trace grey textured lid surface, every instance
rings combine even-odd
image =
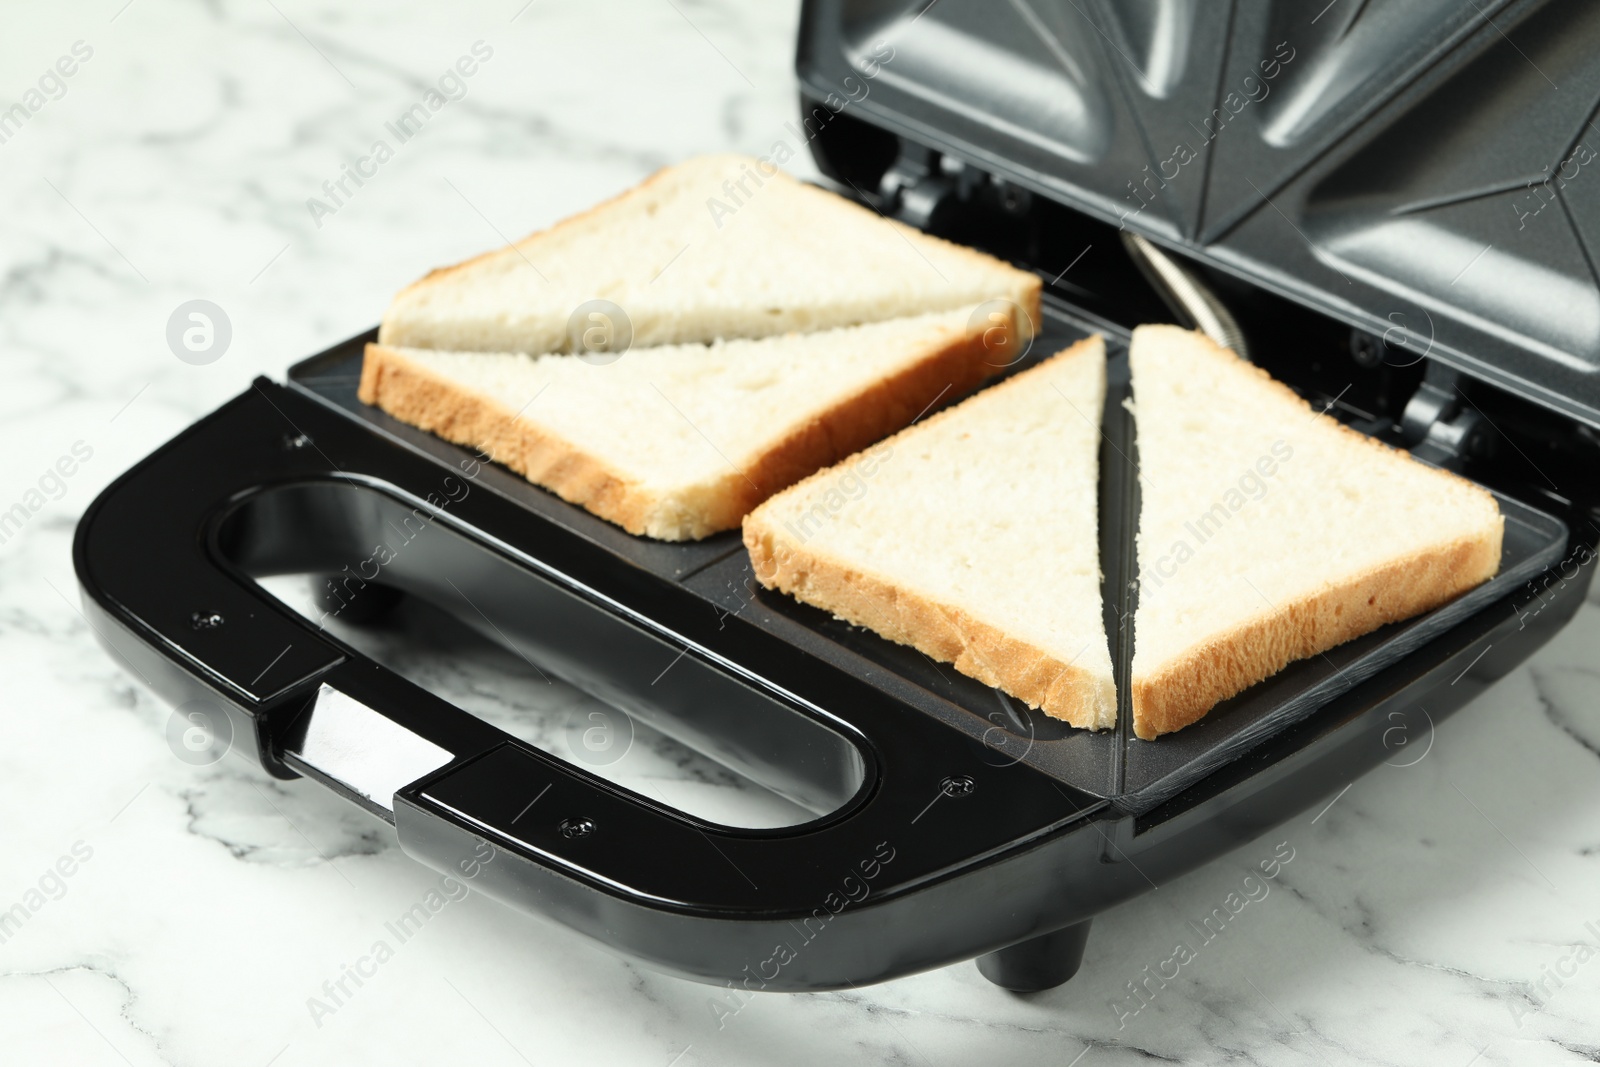
[[[858,117],[1250,280],[1552,408],[1600,427],[1600,128],[1600,4],[1479,0],[1254,0],[934,0],[806,0],[797,68],[808,95],[836,100]]]

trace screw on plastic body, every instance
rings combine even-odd
[[[571,839],[583,838],[589,836],[595,830],[595,824],[593,820],[587,817],[572,817],[564,820],[560,823],[558,829],[562,836]]]

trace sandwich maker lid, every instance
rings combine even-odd
[[[1600,93],[1600,6],[1538,2],[1404,0],[1210,5],[1193,0],[1137,5],[1088,0],[1049,5],[1023,0],[805,0],[796,68],[806,97],[1111,223],[1371,332],[1416,360],[1424,356],[1600,427],[1600,129],[1594,112]]]

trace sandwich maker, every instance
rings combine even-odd
[[[1076,731],[916,653],[757,586],[736,531],[686,545],[636,539],[467,450],[402,424],[355,399],[364,334],[293,366],[283,385],[264,378],[133,467],[93,502],[78,526],[73,553],[86,613],[106,648],[171,704],[222,708],[236,743],[278,778],[309,777],[393,824],[405,852],[516,908],[551,918],[634,960],[684,977],[751,990],[801,991],[859,986],[971,958],[1000,986],[1031,991],[1066,981],[1078,967],[1092,917],[1321,803],[1378,762],[1408,762],[1437,724],[1548,641],[1584,601],[1600,524],[1600,289],[1592,264],[1600,234],[1600,177],[1585,142],[1600,89],[1600,9],[1578,4],[1374,0],[1320,5],[1146,5],[812,0],[803,6],[798,53],[802,113],[779,144],[809,152],[838,189],[883,213],[1035,269],[1046,283],[1044,324],[1020,366],[1098,330],[1113,353],[1101,459],[1104,604],[1124,705],[1115,731]],[[1500,576],[1444,607],[1296,664],[1155,743],[1132,737],[1126,700],[1136,576],[1137,454],[1126,397],[1128,327],[1173,319],[1224,334],[1331,417],[1489,487],[1507,519]],[[778,829],[733,829],[675,811],[524,743],[422,689],[284,605],[256,579],[310,573],[358,618],[406,596],[423,598],[580,688],[808,808],[814,820]]]

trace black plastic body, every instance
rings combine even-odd
[[[318,687],[327,683],[451,753],[449,764],[397,793],[392,812],[402,847],[429,866],[474,877],[475,887],[516,907],[551,917],[649,965],[697,980],[768,990],[840,989],[985,954],[1076,924],[1236,845],[1323,798],[1391,753],[1384,738],[1422,703],[1435,723],[1546,640],[1581,602],[1590,568],[1570,565],[1515,587],[1326,705],[1149,807],[1126,795],[1081,787],[1078,758],[1051,759],[1042,731],[994,722],[921,685],[930,677],[886,670],[813,619],[716,573],[749,566],[734,541],[674,547],[640,542],[453,447],[367,411],[346,411],[326,395],[263,381],[126,473],[91,506],[79,528],[74,554],[87,612],[103,642],[170,702],[204,699],[228,710],[235,732],[275,775],[295,774],[283,758]],[[263,593],[252,577],[288,571],[344,575],[353,598],[366,580],[429,598],[594,692],[654,721],[825,814],[812,823],[770,831],[735,830],[693,820],[528,747],[370,661]],[[417,532],[375,574],[368,563],[373,529],[411,521]],[[360,338],[295,371],[329,390],[351,386],[317,370],[349,365]],[[678,656],[666,690],[647,683]],[[593,832],[571,837],[562,828],[587,819]]]

